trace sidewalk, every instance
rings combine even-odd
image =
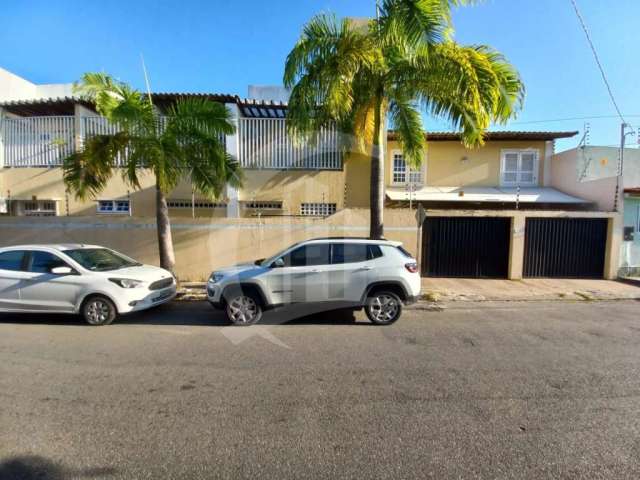
[[[640,299],[640,282],[626,281],[593,280],[573,279],[534,279],[512,280],[439,278],[422,278],[422,285],[423,298],[428,301],[505,301],[568,300],[597,300]]]

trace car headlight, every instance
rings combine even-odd
[[[208,282],[213,284],[217,283],[222,280],[223,276],[223,274],[215,272],[213,272],[210,277],[208,281]]]
[[[131,288],[135,288],[140,286],[144,283],[143,282],[139,280],[122,278],[109,278],[109,282],[110,281],[114,283],[123,288],[129,289]]]

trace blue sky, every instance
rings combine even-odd
[[[247,84],[281,84],[283,60],[298,36],[302,26],[315,12],[328,11],[343,16],[369,16],[374,14],[375,0],[248,0],[244,1],[194,0],[171,1],[149,0],[60,1],[50,0],[2,0],[3,27],[0,33],[0,66],[38,83],[74,82],[84,71],[106,71],[141,88],[144,84],[139,55],[144,53],[153,91],[187,91],[233,93],[245,96]],[[542,122],[536,121],[571,117],[602,116],[615,114],[569,0],[489,0],[482,4],[457,10],[454,16],[457,40],[462,43],[486,43],[504,53],[519,70],[528,88],[524,111],[507,128],[522,130],[583,130],[585,120]],[[599,0],[578,0],[622,110],[634,126],[640,126],[640,63],[638,59],[640,4],[637,0],[606,2]],[[619,119],[590,119],[592,144],[613,145],[619,142]],[[427,129],[448,129],[444,123],[427,118]],[[559,149],[569,148],[577,144],[578,138],[559,142]]]

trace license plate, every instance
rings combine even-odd
[[[173,293],[172,291],[169,291],[152,298],[152,302],[155,303],[163,300],[170,297]]]

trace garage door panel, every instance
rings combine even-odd
[[[523,272],[524,277],[575,278],[602,278],[604,273],[604,261],[607,231],[607,219],[577,218],[528,218],[526,221],[525,248]]]
[[[425,220],[423,227],[423,253],[422,271],[424,276],[443,277],[480,278],[506,278],[508,270],[508,259],[510,235],[510,218],[480,217],[430,217]]]

